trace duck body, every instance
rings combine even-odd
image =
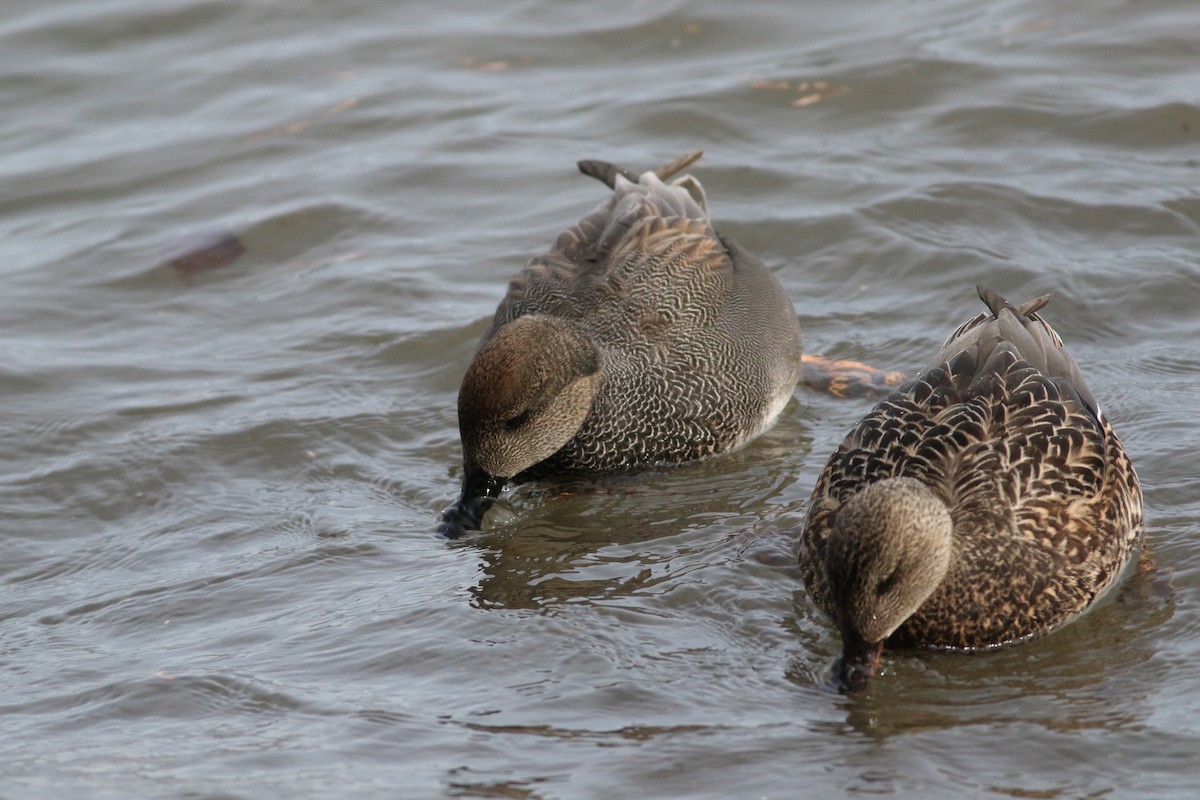
[[[700,155],[695,153],[661,169],[636,176],[606,162],[580,162],[580,170],[603,181],[614,190],[610,198],[558,237],[552,249],[514,276],[460,388],[458,410],[464,453],[464,486],[459,501],[444,512],[440,531],[451,536],[478,525],[488,504],[506,481],[596,474],[686,462],[730,450],[748,441],[773,423],[791,396],[800,373],[801,334],[794,308],[775,276],[753,255],[716,233],[709,219],[703,187],[690,175],[663,182]]]
[[[981,286],[978,293],[991,310],[961,325],[924,370],[880,403],[856,425],[827,462],[812,495],[800,539],[801,574],[811,598],[840,628],[844,644],[839,675],[843,688],[860,688],[873,671],[883,644],[962,649],[988,648],[1042,635],[1081,613],[1116,580],[1142,533],[1142,495],[1132,463],[1056,332],[1037,313],[1049,300],[1048,295],[1017,307]]]

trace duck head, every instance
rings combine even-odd
[[[825,550],[826,571],[843,641],[843,652],[836,668],[838,689],[844,693],[861,690],[876,671],[885,640],[927,600],[944,579],[952,557],[952,523],[947,504],[929,487],[913,478],[892,478],[870,484],[846,500],[834,521]]]
[[[600,352],[594,343],[571,322],[557,317],[535,314],[521,317],[500,327],[486,340],[464,376],[458,399],[458,412],[464,459],[464,478],[460,499],[444,511],[438,532],[453,538],[480,526],[482,518],[508,480],[552,456],[577,434],[591,410],[600,382]]]

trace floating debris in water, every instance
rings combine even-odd
[[[518,66],[525,66],[533,63],[533,58],[529,56],[525,56],[513,59],[478,60],[470,58],[460,58],[456,62],[460,68],[482,72],[503,72]]]
[[[360,101],[356,96],[341,101],[326,109],[314,117],[285,124],[280,126],[262,129],[250,132],[243,137],[246,142],[264,138],[297,134],[306,130],[316,123],[321,122],[356,107]]]
[[[823,80],[799,81],[756,79],[751,82],[751,89],[762,91],[795,92],[800,94],[789,103],[794,107],[799,108],[805,107],[848,91],[848,87],[844,85],[833,84]]]
[[[199,274],[223,268],[232,264],[246,252],[245,246],[237,236],[227,231],[208,231],[184,237],[173,250],[167,261],[182,277],[189,278]]]

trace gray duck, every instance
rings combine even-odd
[[[844,649],[836,671],[841,691],[863,688],[877,668],[883,645],[970,650],[1006,644],[1042,635],[1080,614],[1116,580],[1142,533],[1142,495],[1132,463],[1057,334],[1038,312],[1050,301],[1048,294],[1015,307],[994,291],[976,287],[989,311],[962,324],[923,371],[882,401],[857,424],[827,462],[813,492],[800,539],[800,570],[811,600],[839,627]]]
[[[512,281],[463,379],[458,398],[459,427],[463,446],[463,483],[459,500],[443,512],[439,533],[453,537],[480,526],[484,514],[507,481],[606,473],[692,461],[739,447],[771,425],[791,397],[799,376],[802,342],[795,310],[775,276],[754,256],[713,229],[703,188],[692,175],[672,178],[702,155],[697,151],[652,172],[637,175],[603,161],[579,161],[579,170],[612,188],[611,196],[558,238],[549,252],[531,261]]]

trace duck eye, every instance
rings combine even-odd
[[[898,567],[877,584],[875,590],[877,597],[881,597],[891,591],[896,586],[900,579],[900,570]]]
[[[531,414],[530,410],[525,410],[505,421],[504,425],[509,430],[515,430],[523,426],[529,421]]]

